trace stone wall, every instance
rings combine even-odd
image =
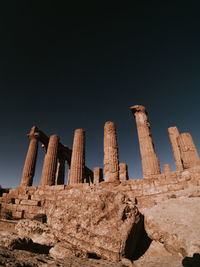
[[[42,186],[33,186],[29,187],[25,186],[19,186],[15,189],[11,189],[9,193],[3,193],[3,195],[0,199],[1,211],[1,217],[9,219],[10,218],[27,218],[32,219],[39,214],[48,214],[52,204],[57,205],[76,189],[80,190],[80,193],[91,192],[95,190],[104,190],[122,192],[126,194],[132,201],[136,201],[139,206],[150,206],[155,204],[158,202],[175,196],[175,193],[196,186],[196,187],[200,186],[200,165],[181,172],[179,171],[158,175],[154,178],[148,179],[132,179],[124,181],[106,182],[102,182],[95,184],[77,184],[72,186],[68,185]]]

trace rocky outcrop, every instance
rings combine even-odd
[[[183,196],[177,199],[173,199],[166,200],[150,208],[141,209],[144,215],[145,221],[145,228],[149,237],[153,240],[157,241],[164,245],[165,249],[173,254],[178,254],[183,256],[181,257],[192,257],[196,253],[200,253],[200,212],[199,208],[200,204],[200,197],[191,197],[189,198]]]
[[[81,190],[72,188],[71,194],[66,195],[65,198],[50,207],[47,215],[48,219],[47,223],[52,229],[57,238],[62,242],[58,245],[69,254],[68,250],[74,251],[75,255],[79,254],[85,256],[98,257],[115,261],[119,261],[122,257],[131,258],[133,257],[143,221],[140,213],[132,201],[123,193],[106,190],[85,191],[84,194]],[[51,252],[57,257],[59,257],[58,252],[56,255],[56,248]]]

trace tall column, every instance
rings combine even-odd
[[[193,167],[200,164],[200,161],[199,156],[194,143],[192,137],[189,133],[182,133],[177,137],[177,141],[180,151],[181,159],[183,164],[183,168],[186,169]]]
[[[37,155],[38,147],[38,143],[37,134],[35,134],[37,130],[37,127],[34,126],[28,135],[30,142],[26,158],[22,175],[21,185],[26,186],[32,186],[35,169]]]
[[[150,126],[149,122],[148,121],[147,113],[144,106],[139,105],[135,105],[135,106],[130,107],[131,111],[133,114],[136,120],[136,124],[137,128],[139,141],[140,151],[142,162],[143,174],[143,178],[151,178],[151,176],[158,174],[160,174],[160,167],[158,159],[156,155],[154,146],[151,133]]]
[[[114,122],[111,122],[109,121],[105,123],[104,130],[104,176],[105,182],[113,182],[117,180],[119,180],[119,166],[118,151],[117,138],[116,133],[115,126]]]
[[[120,181],[124,181],[128,180],[128,168],[126,163],[120,163],[119,166],[119,173]]]
[[[57,135],[54,135],[50,136],[48,145],[47,152],[45,156],[44,162],[41,179],[40,185],[42,186],[45,185],[54,185],[55,183],[55,179],[57,164],[57,156],[58,150],[59,138]]]
[[[169,137],[171,144],[173,153],[176,166],[177,171],[182,171],[183,169],[183,165],[181,159],[180,152],[177,141],[177,137],[179,136],[179,132],[177,128],[178,127],[169,127],[168,130]]]
[[[60,185],[64,184],[65,172],[65,160],[66,159],[60,158],[57,165],[56,179],[55,183],[56,185]]]
[[[74,133],[74,137],[72,153],[71,162],[69,180],[69,185],[82,183],[85,181],[82,179],[86,178],[84,177],[85,161],[85,131],[82,129],[76,129]]]
[[[94,184],[99,184],[102,180],[103,182],[103,176],[102,169],[99,167],[95,167],[94,170],[94,179],[93,180]]]

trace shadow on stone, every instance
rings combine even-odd
[[[134,225],[128,237],[126,242],[125,253],[125,257],[131,260],[132,261],[134,261],[141,257],[147,250],[149,247],[152,241],[148,236],[144,228],[144,217],[141,213],[140,218],[140,219],[138,223]]]
[[[36,243],[34,243],[31,239],[23,238],[24,239],[18,238],[20,239],[14,240],[15,241],[11,244],[10,245],[10,249],[24,250],[40,254],[48,254],[50,249],[53,247],[51,246],[43,245]]]
[[[87,257],[89,258],[96,259],[101,259],[101,257],[94,253],[87,253]]]
[[[200,255],[199,253],[195,253],[194,252],[193,257],[185,257],[182,261],[182,265],[185,267],[200,267]]]

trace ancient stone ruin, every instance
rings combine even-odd
[[[50,227],[59,243],[55,243],[51,253],[56,256],[60,250],[77,255],[99,257],[113,261],[118,261],[124,257],[133,260],[138,259],[148,247],[151,241],[146,235],[144,228],[144,216],[140,213],[140,209],[149,208],[169,198],[176,198],[182,192],[186,192],[192,188],[200,186],[200,160],[190,133],[179,133],[177,127],[169,127],[168,131],[177,170],[171,172],[169,164],[164,164],[164,173],[161,173],[159,161],[154,146],[146,109],[140,105],[134,105],[130,109],[136,121],[143,172],[143,179],[129,179],[127,164],[119,161],[116,127],[114,122],[109,121],[104,124],[104,168],[96,167],[92,172],[85,164],[85,132],[82,128],[75,130],[72,150],[61,142],[56,134],[49,137],[34,125],[28,135],[30,142],[26,157],[20,186],[5,193],[0,198],[0,210],[1,218],[8,219],[36,219],[46,223]],[[40,141],[45,151],[43,167],[39,186],[32,186],[33,182],[37,157],[38,145]],[[65,164],[69,165],[67,184],[65,184]]]

